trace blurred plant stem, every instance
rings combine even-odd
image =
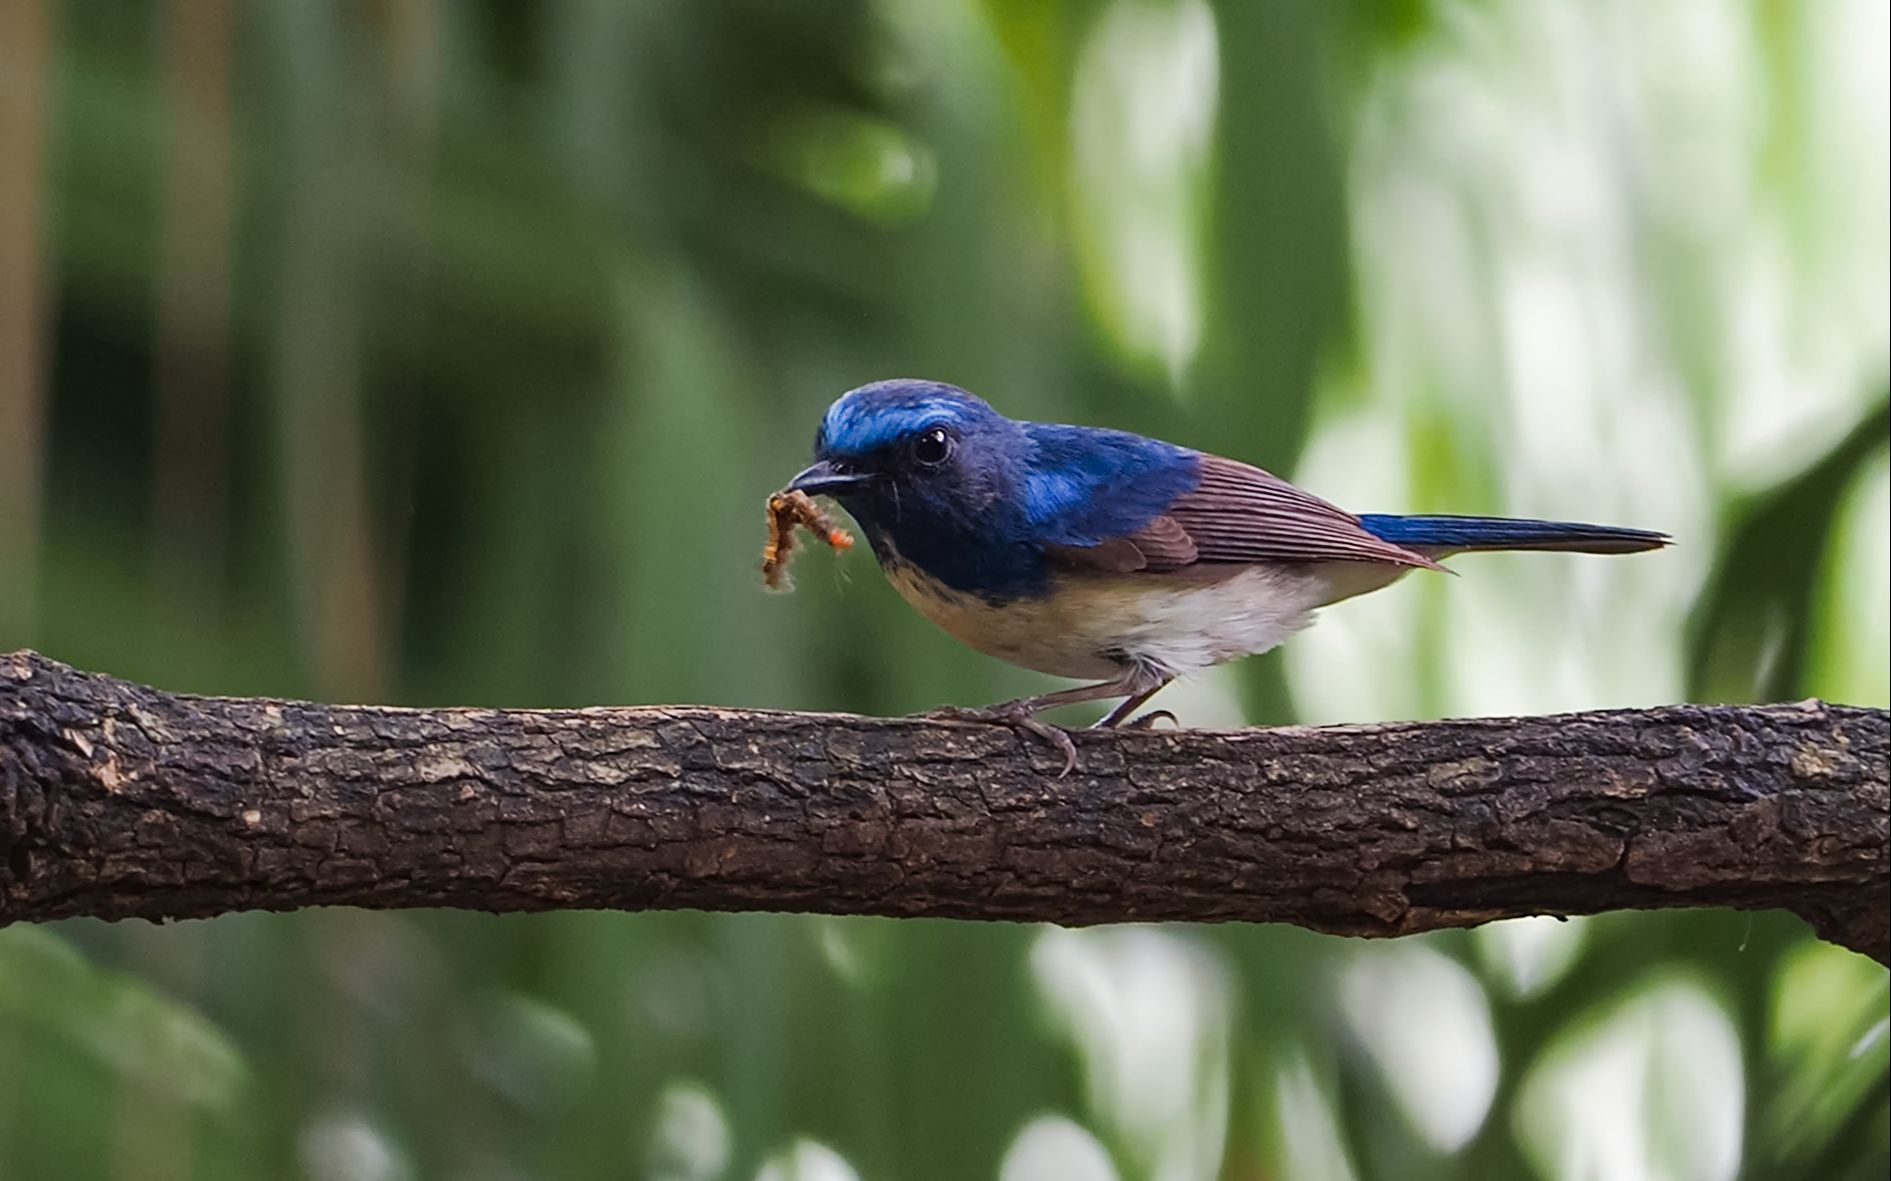
[[[183,1087],[155,1082],[148,1070],[140,1070],[129,1060],[120,1068],[118,1080],[118,1118],[113,1129],[113,1174],[116,1181],[187,1181],[192,1175],[193,1116]],[[160,925],[140,923],[124,926],[129,966],[164,990],[171,997],[187,1004],[195,1003],[203,969],[203,927],[199,924]]]
[[[308,4],[277,13],[287,26],[282,52],[288,57],[292,147],[286,162],[288,195],[283,235],[277,353],[282,476],[303,651],[318,693],[361,701],[379,700],[387,684],[383,614],[369,510],[361,402],[366,288],[363,277],[369,177],[365,95],[351,81],[349,12]]]
[[[1805,674],[1817,574],[1842,500],[1857,474],[1885,448],[1891,436],[1891,396],[1886,397],[1816,463],[1789,479],[1730,508],[1723,545],[1690,621],[1689,698],[1696,701],[1780,701],[1808,693]]]
[[[1348,333],[1347,277],[1349,267],[1341,163],[1327,130],[1336,87],[1327,69],[1345,14],[1341,6],[1306,0],[1259,4],[1235,0],[1217,5],[1223,83],[1210,266],[1210,313],[1199,380],[1205,435],[1233,454],[1276,472],[1291,474],[1305,444],[1319,365]],[[1250,717],[1272,725],[1296,720],[1282,659],[1276,654],[1240,665]],[[1277,166],[1284,158],[1297,161],[1291,173]]]
[[[8,0],[0,5],[0,644],[23,642],[34,635],[42,504],[43,433],[46,415],[45,381],[49,307],[41,201],[45,185],[45,138],[48,119],[55,0]]]
[[[229,0],[193,0],[160,7],[158,18],[167,139],[156,274],[153,381],[155,407],[152,456],[154,549],[159,580],[176,605],[213,616],[221,599],[228,518],[228,389],[230,373],[234,179],[230,95],[234,14]]]
[[[380,338],[390,350],[408,358],[423,353],[429,321],[427,297],[433,278],[432,258],[433,192],[437,168],[443,28],[440,0],[380,0],[377,16],[387,42],[378,57],[375,82],[386,113],[376,131],[385,148],[388,234],[399,246],[398,264],[387,277]],[[377,500],[394,506],[377,535],[380,577],[377,602],[388,605],[384,617],[395,618],[394,606],[405,601],[407,564],[397,558],[409,551],[415,460],[410,450],[376,456],[384,473],[378,483]],[[421,432],[416,398],[406,390],[383,399],[391,433],[406,437]],[[388,653],[394,652],[398,638],[389,634],[383,640]]]

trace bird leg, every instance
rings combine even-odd
[[[1055,746],[1064,756],[1064,765],[1057,778],[1062,778],[1075,768],[1076,747],[1067,730],[1037,719],[1036,713],[1060,706],[1125,695],[1128,699],[1097,724],[1097,728],[1115,727],[1126,716],[1172,680],[1171,676],[1139,663],[1129,666],[1122,675],[1111,680],[1014,700],[983,708],[947,706],[928,711],[920,716],[944,720],[972,721],[1003,725],[1039,737]]]
[[[1174,714],[1166,710],[1156,710],[1125,723],[1125,719],[1149,699],[1172,681],[1173,677],[1164,675],[1151,686],[1141,692],[1130,695],[1102,719],[1095,724],[1093,728],[1108,729],[1124,726],[1130,729],[1150,729],[1157,720],[1165,717],[1171,721],[1176,721]]]

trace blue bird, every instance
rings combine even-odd
[[[1034,718],[1042,710],[1071,703],[1122,698],[1098,726],[1117,727],[1176,676],[1269,650],[1311,622],[1314,610],[1390,584],[1415,568],[1442,570],[1438,559],[1463,551],[1544,550],[1615,554],[1658,549],[1670,539],[1657,531],[1574,523],[1466,516],[1354,515],[1254,466],[1123,431],[1009,419],[964,389],[933,381],[897,379],[860,386],[831,403],[815,438],[814,463],[792,479],[789,489],[832,497],[858,522],[890,583],[915,609],[971,648],[1028,669],[1092,682],[979,710],[942,710],[942,715],[999,722],[1045,736],[1074,764],[1075,748],[1067,734]]]

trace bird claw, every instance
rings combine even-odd
[[[1165,719],[1174,726],[1180,727],[1179,720],[1175,714],[1165,709],[1157,709],[1145,713],[1123,723],[1117,728],[1124,730],[1151,731],[1156,728],[1156,723]]]
[[[1040,720],[1027,711],[1003,707],[973,708],[954,706],[942,706],[913,716],[934,720],[974,722],[1008,727],[1018,732],[1033,735],[1051,744],[1063,755],[1063,765],[1056,778],[1064,778],[1075,768],[1077,757],[1074,741],[1064,729]]]

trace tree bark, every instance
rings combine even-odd
[[[308,906],[762,910],[1096,923],[1133,920],[1280,921],[1337,934],[1387,936],[1516,916],[1663,907],[1785,908],[1802,916],[1826,939],[1888,961],[1887,711],[1820,704],[1672,707],[1540,717],[1316,728],[1078,734],[1078,769],[1059,780],[1060,754],[1037,740],[982,724],[682,707],[571,710],[405,709],[173,695],[21,653],[0,656],[0,924],[74,916],[167,918]]]

